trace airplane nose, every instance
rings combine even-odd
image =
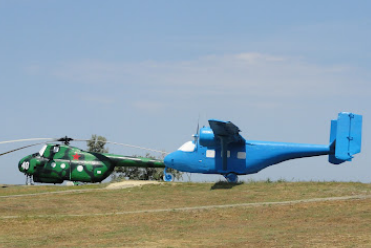
[[[164,158],[164,162],[166,167],[178,170],[180,170],[184,167],[182,167],[183,163],[183,159],[182,154],[179,153],[179,151],[174,151],[176,152],[171,153]]]
[[[172,152],[171,154],[169,154],[164,158],[164,162],[166,166],[172,168],[172,166],[174,163],[174,156]]]

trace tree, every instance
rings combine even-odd
[[[115,167],[115,168],[111,176],[112,181],[119,181],[124,179],[141,180],[151,180],[162,181],[164,176],[163,169],[161,168],[137,167]],[[93,134],[90,140],[87,141],[88,150],[89,152],[104,153],[108,153],[108,149],[104,148],[107,140],[105,137]],[[170,168],[166,172],[173,174],[175,179],[182,179],[182,172],[177,171]],[[144,156],[147,158],[163,160],[165,157],[156,157],[152,156],[148,153]],[[137,158],[138,156],[133,155]]]
[[[138,180],[150,180],[163,181],[164,172],[164,169],[160,168],[137,167],[116,167],[113,172],[111,176],[112,181],[120,181],[125,179]],[[170,168],[166,172],[173,174],[175,179],[181,179],[182,177],[182,172],[177,171]],[[145,156],[146,158],[159,159],[163,160],[163,157],[161,158],[156,157],[152,156],[148,153]]]
[[[89,152],[104,153],[108,153],[108,149],[105,148],[105,145],[107,140],[106,138],[102,136],[98,136],[95,134],[93,134],[90,140],[87,141],[88,150]]]

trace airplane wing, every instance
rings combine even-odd
[[[221,142],[222,154],[222,158],[223,170],[227,172],[228,168],[227,159],[228,144],[233,143],[238,143],[245,144],[245,139],[239,134],[240,130],[236,125],[229,121],[224,121],[212,119],[210,119],[209,122],[210,127],[213,131],[215,136],[219,138]]]
[[[236,125],[229,121],[223,121],[214,119],[210,119],[209,122],[210,128],[213,130],[214,134],[220,138],[225,139],[227,143],[237,142],[240,143],[245,143],[245,139],[238,133],[241,131]]]

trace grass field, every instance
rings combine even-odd
[[[232,186],[224,184],[196,183],[170,183],[113,190],[104,190],[105,185],[90,185],[81,187],[35,186],[0,187],[0,247],[371,247],[371,185],[359,183],[313,182],[252,182]],[[369,198],[307,202],[287,202],[308,199],[365,195]],[[232,204],[263,203],[255,205],[234,205]],[[199,208],[204,206],[213,206],[209,208]],[[284,204],[275,204],[275,202],[284,202]]]

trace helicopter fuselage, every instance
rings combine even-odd
[[[162,161],[155,160],[148,158],[133,157],[111,154],[103,154],[84,151],[78,148],[65,145],[53,144],[47,144],[37,153],[25,157],[19,161],[18,166],[20,172],[33,177],[34,182],[51,183],[61,183],[65,180],[81,182],[92,182],[90,183],[100,182],[107,178],[113,171],[116,166],[126,166],[153,167],[164,168],[164,165]]]

